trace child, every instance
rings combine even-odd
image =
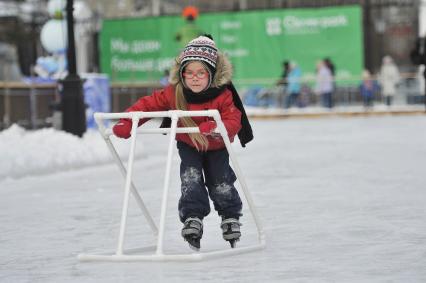
[[[374,97],[375,93],[377,92],[379,88],[377,84],[373,79],[369,71],[368,70],[364,70],[362,74],[362,81],[360,87],[360,93],[362,97],[365,110],[369,110],[373,105]]]
[[[181,159],[180,171],[181,185],[181,195],[178,206],[180,220],[184,225],[181,233],[184,239],[189,243],[191,248],[199,249],[203,231],[202,219],[210,213],[209,196],[213,202],[214,208],[222,218],[221,226],[224,240],[230,241],[232,248],[241,236],[239,219],[241,215],[242,203],[234,184],[236,177],[229,164],[229,156],[222,138],[215,133],[216,123],[211,117],[182,117],[178,123],[179,127],[199,127],[200,133],[194,134],[176,134],[178,151]],[[230,62],[217,48],[210,35],[198,37],[189,42],[180,55],[170,73],[170,84],[160,91],[156,91],[150,96],[143,97],[125,111],[162,111],[179,109],[192,111],[214,109],[218,109],[231,142],[237,133],[243,147],[253,138],[252,131],[240,99],[231,81],[232,69]],[[130,138],[131,120],[122,118],[113,128],[114,135],[121,138]],[[147,120],[143,118],[139,125]]]

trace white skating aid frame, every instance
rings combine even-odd
[[[78,259],[82,261],[197,261],[209,258],[221,257],[226,255],[237,254],[258,250],[265,247],[265,239],[263,229],[239,165],[227,134],[226,129],[217,110],[195,111],[188,111],[174,110],[172,111],[147,112],[105,113],[95,113],[95,119],[98,125],[98,128],[117,164],[126,180],[118,243],[116,252],[112,254],[82,254],[78,255]],[[222,136],[231,160],[234,170],[236,174],[249,208],[253,216],[258,235],[258,243],[252,246],[238,247],[231,249],[193,253],[183,254],[165,254],[163,248],[166,215],[173,151],[176,142],[175,137],[177,133],[199,133],[198,127],[186,128],[178,128],[177,124],[179,117],[195,117],[197,116],[205,116],[212,117],[217,123],[217,132]],[[156,225],[132,181],[135,147],[137,134],[153,134],[151,133],[170,134],[170,140],[168,148],[168,156],[166,164],[166,170],[162,200],[159,228]],[[130,191],[136,200],[151,229],[157,238],[157,242],[156,246],[146,247],[138,249],[127,250],[123,250],[129,201]],[[121,160],[110,139],[112,134],[112,130],[104,126],[103,120],[119,119],[122,118],[127,118],[132,120],[132,125],[130,143],[130,154],[129,152],[127,171]],[[170,117],[172,121],[171,128],[143,129],[137,129],[139,119],[146,118],[161,118],[164,117]],[[150,254],[135,254],[139,252],[147,252],[154,251]]]

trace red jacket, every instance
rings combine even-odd
[[[231,90],[225,89],[220,95],[213,99],[204,103],[198,104],[188,104],[188,111],[195,111],[217,109],[219,112],[222,120],[228,133],[229,138],[231,142],[233,141],[235,136],[241,128],[241,112],[235,107]],[[139,111],[149,112],[156,111],[176,110],[175,95],[175,91],[174,86],[170,85],[161,90],[154,91],[152,95],[140,98],[137,102],[126,110],[126,112]],[[207,136],[209,143],[208,150],[215,150],[224,148],[225,146],[222,137],[215,137]],[[195,147],[188,134],[176,134],[176,140],[184,142],[190,146]],[[191,117],[197,125],[208,120],[213,120],[213,118],[207,117]],[[148,120],[146,118],[139,123],[142,124]],[[182,126],[179,121],[178,126]]]

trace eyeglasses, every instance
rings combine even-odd
[[[195,77],[199,79],[203,79],[207,77],[208,76],[208,72],[207,72],[203,70],[202,71],[198,71],[194,73],[195,72],[185,72],[184,71],[183,76],[188,79],[193,79]]]

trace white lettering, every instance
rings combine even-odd
[[[222,29],[226,30],[233,29],[240,29],[242,25],[241,26],[241,22],[235,21],[224,21],[220,23],[221,30]]]
[[[225,53],[230,57],[244,57],[249,56],[249,50],[245,49],[240,49],[228,50],[224,49],[224,53]]]
[[[280,18],[269,18],[267,19],[266,20],[265,26],[266,30],[266,33],[270,36],[280,35],[282,33],[281,26],[281,22]]]
[[[236,43],[237,41],[237,37],[230,35],[222,35],[221,37],[221,41],[224,43],[229,44]]]
[[[122,53],[128,53],[137,54],[148,53],[157,51],[161,48],[161,44],[159,41],[151,40],[136,40],[129,42],[127,42],[121,38],[112,38],[110,42],[111,42],[110,46],[111,50],[111,52]]]
[[[111,50],[112,52],[127,53],[129,50],[130,49],[128,43],[124,41],[120,38],[112,38],[110,42],[111,44],[110,43]]]
[[[146,60],[121,59],[116,57],[112,57],[111,63],[111,67],[113,71],[150,71],[154,70],[154,60],[150,59]]]
[[[291,29],[314,28],[328,28],[344,26],[348,25],[348,18],[344,15],[333,16],[316,18],[299,18],[295,16],[288,16],[284,17],[283,21],[283,25],[287,30]]]
[[[146,53],[153,52],[159,50],[161,47],[161,43],[157,41],[151,40],[141,40],[137,41],[132,41],[131,48],[131,52],[135,54]]]
[[[169,58],[162,58],[157,61],[157,68],[155,68],[159,71],[163,71],[171,68],[174,62],[175,58],[173,57]]]

